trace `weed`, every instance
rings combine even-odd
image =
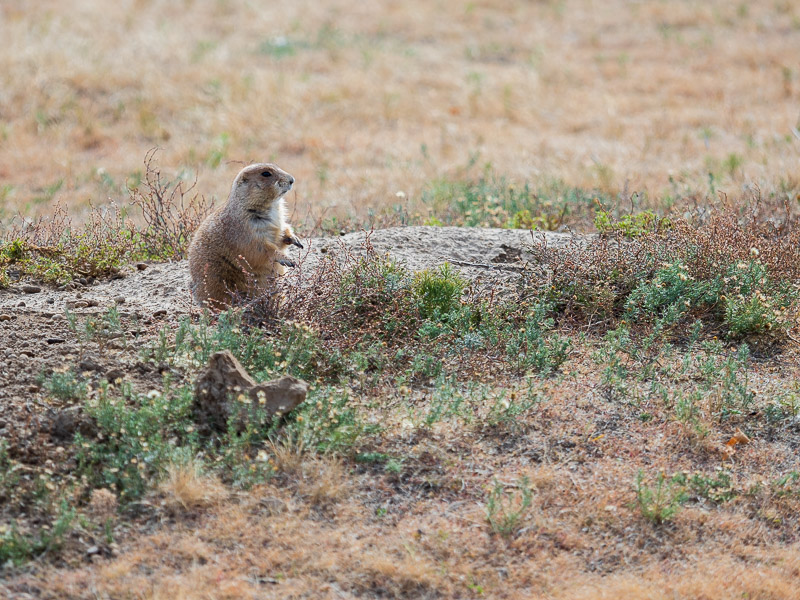
[[[76,435],[78,470],[85,476],[92,487],[108,487],[119,493],[122,500],[129,501],[140,497],[148,488],[151,482],[160,478],[169,463],[181,452],[191,451],[197,444],[197,438],[191,418],[192,391],[188,386],[173,391],[169,378],[165,378],[163,392],[153,390],[144,395],[135,393],[130,383],[124,380],[120,385],[118,396],[112,384],[102,384],[96,396],[86,402],[86,413],[95,420],[100,434],[96,439],[85,439],[80,434]]]
[[[772,484],[773,493],[778,497],[795,496],[800,498],[800,471],[793,470],[775,480]]]
[[[344,454],[352,452],[357,440],[363,435],[376,432],[378,428],[365,424],[359,415],[354,402],[347,390],[330,386],[310,391],[307,401],[295,411],[285,429],[285,435],[298,446],[324,453]]]
[[[190,237],[213,207],[213,203],[207,206],[203,197],[193,193],[196,181],[185,188],[181,179],[174,183],[163,181],[160,169],[153,163],[157,149],[152,149],[145,156],[145,174],[142,186],[129,190],[131,204],[140,210],[145,222],[145,228],[135,231],[137,244],[141,251],[150,258],[166,259],[183,257],[188,248]],[[226,143],[223,136],[222,145]]]
[[[424,424],[429,427],[436,423],[453,418],[461,419],[466,422],[471,421],[467,403],[468,395],[461,392],[456,386],[454,380],[442,377],[435,383],[431,397],[428,411],[424,419]]]
[[[425,270],[417,273],[414,277],[412,288],[412,293],[416,299],[419,312],[424,319],[443,317],[449,314],[459,305],[459,301],[467,283],[458,273],[453,270],[449,263],[444,263],[434,270]]]
[[[494,398],[486,418],[486,423],[491,427],[515,428],[519,425],[521,417],[526,414],[541,403],[542,399],[530,385],[524,390],[501,390]]]
[[[732,484],[731,474],[728,470],[719,469],[715,475],[709,476],[699,472],[689,473],[686,472],[677,474],[671,479],[671,483],[678,487],[682,487],[690,491],[696,496],[710,500],[716,503],[723,503],[732,500],[737,494]]]
[[[537,302],[520,328],[510,324],[506,346],[506,354],[515,371],[522,372],[532,369],[543,374],[548,374],[558,369],[567,360],[570,342],[565,338],[547,333],[556,325],[554,319],[547,316],[552,309],[552,305],[545,302]]]
[[[81,379],[71,370],[60,372],[55,370],[47,380],[42,379],[41,381],[49,394],[58,399],[64,401],[69,401],[83,398],[86,394],[87,390],[87,383]]]
[[[19,565],[30,559],[51,551],[57,551],[63,545],[65,536],[72,530],[76,515],[76,510],[63,500],[60,505],[59,513],[53,522],[49,525],[41,528],[36,535],[23,535],[14,526],[4,531],[0,531],[0,564],[5,565],[9,563]]]
[[[0,440],[0,501],[5,501],[10,495],[19,481],[20,477],[21,466],[10,458],[8,451],[8,443],[4,440]]]
[[[210,209],[198,196],[188,197],[194,186],[185,189],[181,182],[174,184],[164,182],[158,169],[154,164],[155,150],[151,150],[145,157],[146,173],[144,179],[144,188],[130,189],[131,203],[143,216],[145,223],[143,229],[127,218],[127,213],[115,206],[105,209],[92,208],[83,225],[75,225],[64,207],[57,204],[51,217],[10,223],[0,244],[0,285],[9,285],[11,272],[17,277],[28,276],[50,283],[62,284],[81,277],[106,277],[116,275],[127,263],[149,258],[162,260],[185,255],[191,233],[195,230]]]
[[[659,473],[652,486],[645,483],[644,473],[640,470],[636,477],[634,485],[636,496],[636,505],[646,519],[656,524],[661,524],[670,520],[680,511],[681,505],[687,498],[683,487],[666,478],[663,473]]]
[[[596,212],[594,224],[600,234],[620,233],[627,238],[631,238],[640,236],[650,232],[662,230],[670,227],[670,221],[667,219],[662,219],[656,216],[653,212],[649,210],[634,214],[624,215],[618,220],[615,220],[609,211],[601,209]]]
[[[514,486],[505,485],[495,480],[487,496],[486,509],[487,520],[493,532],[504,537],[509,537],[515,534],[519,529],[532,504],[533,494],[529,478],[523,475]]]

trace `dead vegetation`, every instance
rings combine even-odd
[[[587,0],[429,4],[418,0],[395,7],[375,3],[356,7],[342,0],[288,2],[269,14],[242,1],[186,7],[161,0],[148,0],[109,14],[102,2],[47,0],[46,9],[35,10],[20,0],[3,2],[0,25],[7,43],[0,51],[3,124],[0,128],[0,198],[3,222],[18,212],[28,217],[51,213],[51,203],[60,201],[78,220],[90,198],[97,205],[109,198],[122,205],[127,189],[142,180],[141,154],[154,145],[163,147],[166,178],[195,181],[208,199],[227,197],[229,182],[245,162],[275,158],[297,177],[296,195],[289,198],[293,223],[306,223],[300,231],[380,227],[436,215],[423,197],[431,197],[439,182],[478,183],[486,166],[521,190],[527,182],[540,195],[539,210],[552,225],[575,225],[571,215],[558,222],[571,188],[617,199],[621,211],[704,205],[722,189],[732,197],[756,183],[766,196],[796,195],[797,113],[800,73],[790,58],[798,55],[798,8],[792,2],[739,3],[717,0],[701,3],[613,0],[598,8]]]

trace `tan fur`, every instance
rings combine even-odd
[[[290,264],[285,251],[292,244],[302,247],[286,220],[283,197],[292,187],[295,178],[272,163],[257,163],[243,168],[234,180],[227,202],[206,218],[196,232],[189,248],[189,268],[192,294],[197,302],[213,308],[229,305],[236,295],[255,295],[265,290],[271,280],[285,272],[284,264]]]

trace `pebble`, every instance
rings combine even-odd
[[[28,284],[26,284],[22,286],[22,291],[29,294],[37,293],[41,292],[41,287],[34,285]]]
[[[22,301],[17,304],[18,307],[25,307],[26,305],[27,304],[23,301]]]
[[[100,371],[102,368],[92,356],[86,356],[78,363],[78,367],[80,371]]]
[[[165,309],[159,309],[155,311],[154,311],[152,316],[155,317],[157,317],[162,316],[167,314],[167,310]]]
[[[84,301],[80,300],[82,301],[76,301],[68,302],[66,303],[66,307],[70,309],[81,308],[85,308],[89,306],[88,302]]]
[[[92,299],[85,300],[88,307],[94,307],[99,306],[99,301]]]
[[[119,379],[123,379],[126,373],[122,369],[116,368],[108,371],[106,377],[108,381],[113,382]]]
[[[114,302],[117,304],[123,304],[126,302],[126,298],[123,296],[118,296],[114,298]]]
[[[142,271],[148,268],[148,265],[145,263],[140,262],[135,265],[138,270]]]
[[[62,338],[52,337],[54,338],[49,338],[46,340],[48,344],[57,344],[64,343],[66,340]]]

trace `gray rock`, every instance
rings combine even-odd
[[[237,416],[236,427],[238,431],[243,431],[248,422],[269,423],[274,417],[287,414],[305,400],[309,386],[305,381],[289,376],[272,381],[258,384],[252,379],[239,362],[229,351],[225,350],[211,355],[207,369],[198,377],[195,384],[194,413],[200,428],[209,432],[225,432],[231,416]]]

